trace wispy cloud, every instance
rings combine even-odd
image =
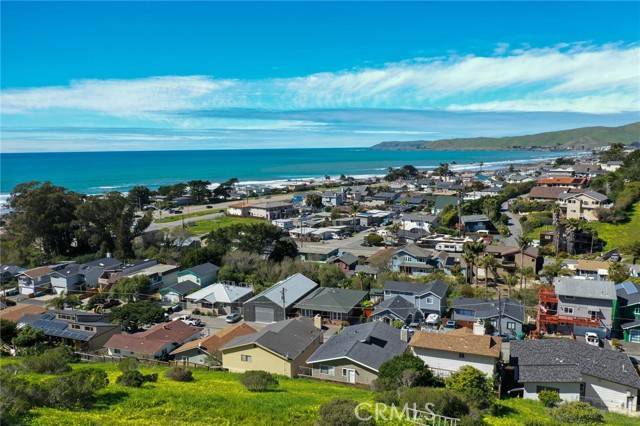
[[[640,101],[640,47],[635,44],[613,44],[598,46],[583,44],[565,44],[547,48],[510,50],[507,44],[499,44],[492,56],[455,56],[435,58],[417,58],[380,67],[329,72],[282,79],[245,80],[219,79],[209,76],[168,76],[129,80],[80,80],[63,87],[45,87],[3,90],[1,97],[3,115],[57,110],[87,111],[118,117],[142,117],[155,120],[177,120],[167,114],[181,111],[238,108],[289,110],[332,108],[374,108],[500,111],[568,111],[594,113],[608,113],[639,110]]]

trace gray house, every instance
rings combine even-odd
[[[538,393],[543,390],[556,390],[563,401],[586,401],[599,408],[629,414],[638,411],[638,391],[640,387],[640,378],[627,354],[605,348],[599,348],[582,342],[565,339],[541,339],[511,342],[511,364],[516,365],[516,380],[523,385],[525,399],[538,399]]]
[[[414,322],[422,322],[424,319],[424,315],[420,309],[416,308],[414,304],[403,297],[398,295],[384,299],[379,305],[375,306],[374,311],[371,317],[372,321],[382,321],[387,323],[391,323],[397,320],[402,321],[406,324],[410,324]]]
[[[80,265],[76,264],[68,264],[65,268],[55,271],[50,275],[50,279],[52,288],[56,294],[60,294],[65,293],[70,294],[79,290],[84,281],[84,277],[80,269]]]
[[[414,244],[410,244],[402,248],[397,249],[391,258],[390,263],[390,271],[403,273],[416,276],[425,275],[432,272],[437,265],[437,261],[435,260],[436,252],[430,249],[425,249]]]
[[[288,315],[294,310],[296,304],[320,285],[300,273],[297,273],[275,284],[247,301],[243,305],[244,316],[246,321],[251,321],[268,323],[285,320]]]
[[[306,362],[311,368],[312,377],[320,379],[346,383],[371,385],[376,378],[381,365],[390,359],[405,352],[408,342],[401,340],[401,331],[382,322],[370,322],[344,328],[341,332],[333,336],[313,353]]]
[[[302,316],[313,317],[319,315],[325,319],[341,321],[357,322],[362,313],[361,310],[361,303],[367,296],[367,292],[360,290],[333,288],[317,288],[295,306],[299,311]]]
[[[525,317],[524,305],[519,302],[510,299],[496,300],[485,300],[473,298],[459,297],[453,301],[453,312],[452,319],[463,325],[471,326],[478,321],[490,321],[495,330],[495,334],[508,334],[514,336],[521,332]]]
[[[448,284],[440,280],[435,280],[426,284],[401,281],[386,281],[384,285],[384,299],[386,300],[393,297],[400,296],[404,298],[425,314],[434,313],[443,314],[446,310],[446,295],[448,291]]]
[[[197,284],[201,287],[205,287],[216,282],[219,267],[209,262],[204,263],[178,272],[177,277],[177,282],[187,281],[191,281]]]

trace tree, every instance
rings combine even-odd
[[[636,240],[631,243],[622,249],[631,255],[632,255],[632,263],[635,264],[637,260],[640,256],[640,240]]]
[[[0,319],[0,341],[6,344],[11,343],[12,339],[17,336],[17,329],[15,323],[11,321],[4,319]]]
[[[379,246],[383,244],[384,238],[379,235],[375,233],[370,233],[364,239],[367,244],[371,246]]]
[[[107,375],[105,371],[100,369],[84,368],[72,372],[63,376],[53,379],[45,384],[47,398],[46,405],[59,409],[83,409],[90,408],[94,403],[96,399],[96,392],[106,387],[109,383]]]
[[[330,216],[331,220],[335,220],[341,217],[342,213],[342,212],[339,207],[335,207],[331,209],[331,211]]]
[[[178,184],[160,186],[158,189],[158,193],[163,196],[167,197],[171,199],[183,196],[188,185],[184,183],[176,183]]]
[[[158,377],[157,373],[153,373],[148,375],[143,375],[140,371],[136,370],[129,370],[124,372],[116,379],[116,383],[120,384],[124,386],[133,387],[141,387],[144,383],[149,382],[156,382]]]
[[[32,347],[38,343],[42,342],[44,339],[44,335],[42,331],[34,328],[29,325],[27,325],[20,329],[17,334],[12,340],[12,342],[16,347],[23,348]]]
[[[630,275],[629,272],[629,268],[625,265],[619,262],[613,262],[609,267],[608,271],[610,280],[614,281],[615,284],[620,283],[628,279]]]
[[[531,245],[531,239],[525,236],[521,236],[516,239],[518,247],[519,247],[520,251],[520,264],[521,268],[523,267],[524,263],[524,253]],[[522,291],[524,279],[524,271],[521,273],[520,288]]]
[[[493,390],[492,386],[486,374],[469,365],[464,365],[457,371],[451,374],[445,381],[445,387],[464,396],[466,400],[482,409],[488,407],[494,399]]]
[[[74,308],[82,304],[78,295],[68,295],[65,291],[63,293],[47,302],[47,307],[51,307],[55,309],[60,310],[64,309],[67,307]]]
[[[624,161],[626,155],[625,152],[625,148],[624,144],[620,143],[613,143],[608,150],[604,151],[600,154],[600,162],[620,161]]]
[[[226,199],[229,197],[234,185],[238,183],[238,178],[232,178],[224,182],[223,182],[214,189],[212,194],[215,199]]]
[[[140,301],[128,303],[112,309],[112,313],[111,318],[112,322],[120,324],[126,331],[133,332],[139,330],[145,325],[150,325],[164,321],[164,310],[157,304],[147,301]]]
[[[111,297],[117,298],[122,300],[131,301],[137,301],[149,295],[151,282],[148,276],[144,275],[138,275],[131,277],[125,277],[120,279],[111,287],[110,292]]]
[[[136,209],[141,210],[145,205],[149,204],[151,195],[151,191],[146,186],[138,185],[130,189],[127,195],[127,198],[131,206]]]
[[[485,245],[480,241],[475,241],[473,242],[465,243],[463,249],[465,262],[467,263],[467,267],[471,269],[470,277],[477,276],[474,271],[474,267],[480,254],[484,251]]]
[[[391,359],[383,363],[380,367],[378,377],[375,382],[376,389],[382,391],[395,390],[402,386],[403,372],[412,371],[413,377],[410,386],[427,386],[432,384],[434,380],[433,374],[420,358],[408,352],[406,352]]]
[[[322,208],[323,204],[322,202],[322,198],[321,194],[317,193],[310,193],[305,196],[305,205],[306,205],[313,208],[318,209]]]
[[[507,285],[508,295],[509,299],[511,296],[512,288],[513,288],[517,285],[518,281],[518,279],[516,275],[512,274],[506,274],[504,277],[505,284]]]
[[[211,192],[208,188],[211,182],[202,180],[192,180],[187,183],[189,190],[190,195],[194,198],[196,202],[200,203],[204,201],[211,196]]]
[[[493,276],[495,282],[495,270],[498,264],[496,259],[493,255],[489,254],[485,254],[480,261],[480,266],[484,267],[485,277],[485,289],[489,288],[488,287],[488,278],[490,272]]]
[[[276,262],[280,262],[285,258],[295,258],[298,254],[298,248],[296,243],[290,238],[281,238],[276,240],[273,246],[269,259]]]

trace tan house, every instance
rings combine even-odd
[[[597,210],[603,208],[611,208],[611,203],[607,196],[595,191],[587,190],[579,192],[570,192],[561,194],[558,199],[558,203],[565,212],[567,219],[582,219],[588,221],[598,221]]]
[[[221,362],[221,355],[220,350],[225,344],[238,337],[255,333],[258,331],[246,323],[242,322],[225,328],[211,335],[190,341],[177,348],[170,353],[177,361],[181,361],[185,363],[208,364],[212,359],[216,362]]]
[[[314,325],[314,321],[309,318],[296,318],[269,324],[256,333],[235,338],[221,348],[223,367],[232,372],[237,372],[241,373],[252,370],[259,370],[289,377],[294,377],[298,375],[309,357],[320,345],[322,341],[322,331]]]
[[[502,276],[515,273],[518,270],[530,268],[536,273],[542,268],[543,259],[539,252],[539,248],[531,247],[525,249],[521,256],[519,247],[502,245],[490,245],[485,247],[485,252],[494,256],[499,263],[495,271],[498,276]],[[477,272],[479,278],[483,279],[485,275],[484,268],[478,267]],[[491,271],[488,277],[492,278]]]

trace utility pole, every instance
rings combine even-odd
[[[498,314],[499,312],[498,321],[498,329],[499,335],[502,335],[502,308],[501,297],[501,293],[500,289],[497,289],[498,295]]]

